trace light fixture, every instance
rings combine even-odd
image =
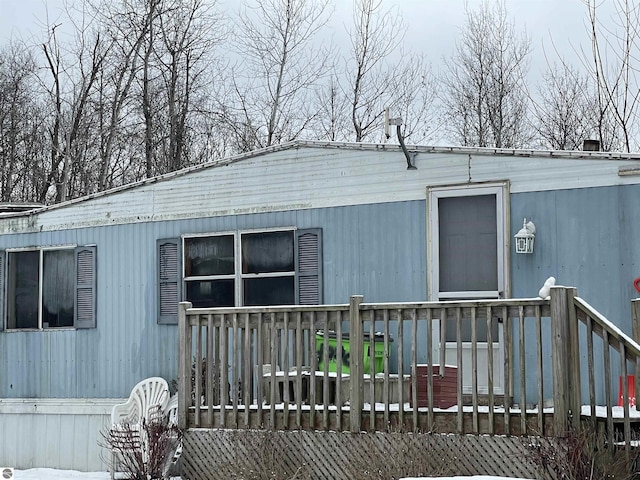
[[[514,237],[515,241],[516,253],[529,254],[533,253],[534,242],[535,238],[536,229],[535,224],[531,221],[527,222],[526,217],[523,222],[523,226]]]

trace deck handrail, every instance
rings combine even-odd
[[[625,380],[620,381],[621,390],[617,394],[624,399],[628,399],[630,395],[627,379],[628,375],[628,362],[632,363],[635,376],[634,390],[640,393],[640,346],[634,338],[638,339],[640,332],[640,300],[632,300],[632,315],[633,339],[629,336],[580,297],[573,296],[572,303],[576,318],[585,328],[586,341],[584,345],[578,341],[576,343],[586,348],[588,376],[589,406],[589,417],[593,426],[597,420],[597,410],[595,386],[593,337],[599,337],[603,343],[604,379],[606,411],[606,429],[608,442],[612,443],[616,441],[613,415],[612,390],[614,383],[611,374],[613,367],[610,356],[611,347],[619,353],[619,362],[620,378]],[[632,439],[630,411],[630,401],[623,401],[623,429],[624,443],[628,450],[631,445]],[[579,361],[571,368],[571,375],[577,382],[581,378]],[[584,404],[579,395],[579,383],[576,387],[577,397],[574,402],[579,409]],[[578,426],[574,419],[574,427]]]

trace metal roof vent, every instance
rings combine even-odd
[[[600,151],[600,140],[587,139],[583,141],[583,151]]]

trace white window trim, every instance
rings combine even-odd
[[[291,232],[294,236],[294,246],[295,244],[295,232],[299,229],[294,226],[287,226],[283,227],[275,227],[231,230],[218,232],[190,234],[181,235],[182,251],[186,252],[185,244],[187,239],[194,238],[200,238],[220,236],[234,236],[234,274],[202,276],[186,276],[184,264],[184,252],[180,260],[181,264],[182,287],[183,291],[182,298],[186,298],[186,284],[188,281],[205,280],[234,279],[234,304],[237,306],[243,306],[244,290],[244,279],[265,278],[296,277],[295,266],[293,271],[281,272],[253,273],[246,274],[242,272],[242,236],[246,234],[281,232]]]
[[[38,288],[38,328],[7,328],[4,330],[8,333],[16,332],[65,331],[76,330],[76,327],[43,327],[43,307],[42,303],[43,289],[43,263],[45,251],[64,250],[74,250],[78,246],[75,244],[62,244],[60,245],[39,246],[19,247],[9,248],[5,249],[5,260],[7,263],[5,278],[8,286],[9,272],[8,264],[9,260],[9,254],[12,253],[35,251],[39,252],[39,260],[38,273],[39,277]],[[8,314],[8,306],[5,306],[5,310],[4,315],[6,320],[7,327],[9,323]],[[9,301],[8,295],[6,295],[5,304]],[[8,294],[9,290],[7,285],[5,292]]]

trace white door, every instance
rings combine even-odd
[[[500,183],[452,187],[428,188],[429,262],[429,298],[435,301],[473,299],[495,299],[507,297],[507,276],[508,230],[506,200],[508,193],[508,184]],[[479,393],[488,393],[488,350],[486,321],[477,324],[477,383]],[[495,322],[492,329],[493,371],[494,393],[503,393],[503,356],[502,325]],[[463,389],[466,394],[472,391],[472,373],[471,332],[470,323],[463,322],[462,340],[463,354]],[[445,343],[434,345],[436,350],[445,349],[445,362],[454,366],[457,362],[455,326],[450,324],[445,330]]]

